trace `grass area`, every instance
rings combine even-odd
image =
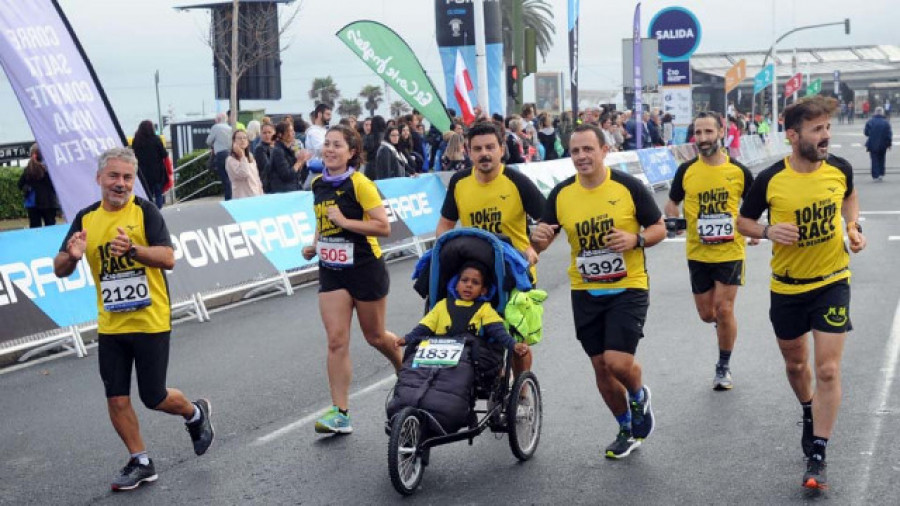
[[[0,231],[9,230],[23,229],[28,227],[29,223],[28,218],[21,218],[17,219],[0,220]]]

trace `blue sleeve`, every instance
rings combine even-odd
[[[516,343],[515,339],[510,335],[502,323],[492,323],[486,325],[482,328],[484,335],[488,340],[492,340],[501,344],[507,348],[511,353],[514,352]]]

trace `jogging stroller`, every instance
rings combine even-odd
[[[536,451],[542,425],[541,389],[533,372],[522,372],[512,383],[512,358],[505,347],[488,344],[483,337],[465,335],[442,336],[407,347],[398,382],[388,399],[386,431],[389,435],[388,462],[391,481],[396,490],[403,495],[411,495],[420,484],[433,447],[466,439],[472,444],[475,437],[488,429],[495,433],[508,433],[510,448],[517,459],[524,461],[530,459]],[[491,305],[502,315],[512,288],[523,288],[521,276],[512,280],[511,263],[522,262],[520,253],[505,245],[497,236],[479,229],[467,228],[448,231],[436,241],[434,248],[423,257],[417,266],[415,288],[426,300],[426,311],[447,296],[447,284],[465,262],[475,260],[489,267],[488,278],[496,289],[491,297]]]

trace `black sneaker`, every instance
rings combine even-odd
[[[818,455],[814,455],[807,460],[807,469],[803,477],[803,486],[808,489],[815,489],[824,490],[828,488],[826,472],[826,462]]]
[[[620,459],[629,455],[633,450],[641,445],[640,441],[635,439],[628,430],[622,429],[617,435],[615,441],[608,446],[605,451],[605,457],[611,459]]]
[[[813,451],[813,421],[811,417],[809,418],[803,418],[800,423],[802,426],[802,431],[801,444],[802,450],[806,458],[810,458]]]
[[[156,481],[158,477],[151,459],[147,465],[140,464],[136,458],[131,458],[111,485],[112,491],[126,491],[135,489],[143,483],[148,483]]]
[[[201,416],[199,420],[193,423],[185,423],[186,428],[189,433],[193,443],[195,454],[199,456],[204,454],[208,449],[212,443],[214,438],[214,429],[210,419],[211,411],[211,406],[208,400],[202,398],[192,403],[201,411]]]
[[[630,401],[630,407],[632,414],[632,433],[635,439],[640,440],[646,439],[654,431],[654,418],[651,406],[651,392],[645,384],[642,388],[644,393],[644,398],[643,402]]]

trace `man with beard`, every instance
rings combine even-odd
[[[113,148],[100,155],[96,179],[101,189],[102,200],[82,209],[75,217],[54,261],[54,271],[57,277],[69,277],[83,258],[88,262],[97,291],[98,319],[98,358],[100,374],[105,390],[110,421],[130,453],[129,461],[111,485],[113,491],[131,490],[146,482],[153,482],[158,478],[142,438],[137,417],[130,400],[131,374],[135,368],[140,399],[147,408],[183,417],[197,455],[205,454],[213,440],[214,433],[210,418],[210,402],[204,398],[191,403],[181,391],[166,386],[171,324],[169,295],[164,270],[171,270],[175,264],[173,245],[163,217],[154,204],[132,194],[138,161],[130,148]]]
[[[528,217],[534,220],[540,219],[546,200],[534,183],[520,172],[506,168],[502,162],[503,150],[503,138],[498,128],[490,120],[474,123],[467,133],[469,156],[475,163],[474,167],[456,172],[449,181],[447,192],[435,234],[437,238],[455,227],[457,220],[465,227],[476,227],[497,234],[503,234],[509,237],[513,246],[525,256],[532,268],[532,276],[536,275],[535,266],[539,257],[530,243],[528,235]],[[530,370],[532,356],[530,352],[522,357],[514,355],[513,367],[516,372]]]
[[[837,100],[818,95],[802,99],[784,110],[784,127],[792,148],[792,154],[759,174],[741,208],[737,228],[744,236],[770,239],[773,243],[770,318],[786,367],[787,378],[803,410],[802,450],[808,459],[801,485],[814,489],[827,489],[825,450],[836,420],[841,398],[840,365],[846,334],[852,328],[850,318],[849,254],[844,243],[844,229],[839,218],[843,215],[850,250],[856,254],[866,246],[866,240],[857,221],[859,213],[858,196],[853,184],[853,169],[847,161],[829,154],[830,119],[837,107]],[[816,381],[813,389],[807,334],[812,330]],[[767,209],[769,225],[756,222]]]
[[[559,183],[550,193],[542,220],[532,231],[532,243],[538,252],[545,250],[561,230],[565,230],[571,250],[568,272],[571,286],[571,299],[576,336],[593,367],[596,387],[619,425],[616,439],[602,451],[606,458],[619,459],[626,457],[652,433],[654,426],[650,389],[643,384],[642,367],[634,357],[639,343],[644,336],[643,330],[649,303],[649,280],[646,268],[645,249],[662,241],[666,234],[661,214],[649,190],[635,177],[608,167],[604,164],[609,149],[599,128],[591,124],[583,124],[575,128],[570,139],[570,152],[577,174]]]
[[[736,229],[735,221],[741,199],[746,197],[753,179],[749,170],[726,154],[720,144],[725,132],[719,115],[712,112],[702,112],[694,119],[694,137],[700,156],[681,165],[674,176],[665,210],[666,217],[679,217],[679,204],[683,201],[688,234],[686,248],[692,291],[699,316],[705,322],[715,324],[719,350],[719,358],[715,368],[713,386],[714,390],[729,390],[733,388],[730,360],[737,336],[737,326],[734,314],[734,306],[738,288],[744,283],[745,255],[745,239]],[[757,244],[759,239],[751,239],[751,244]]]

